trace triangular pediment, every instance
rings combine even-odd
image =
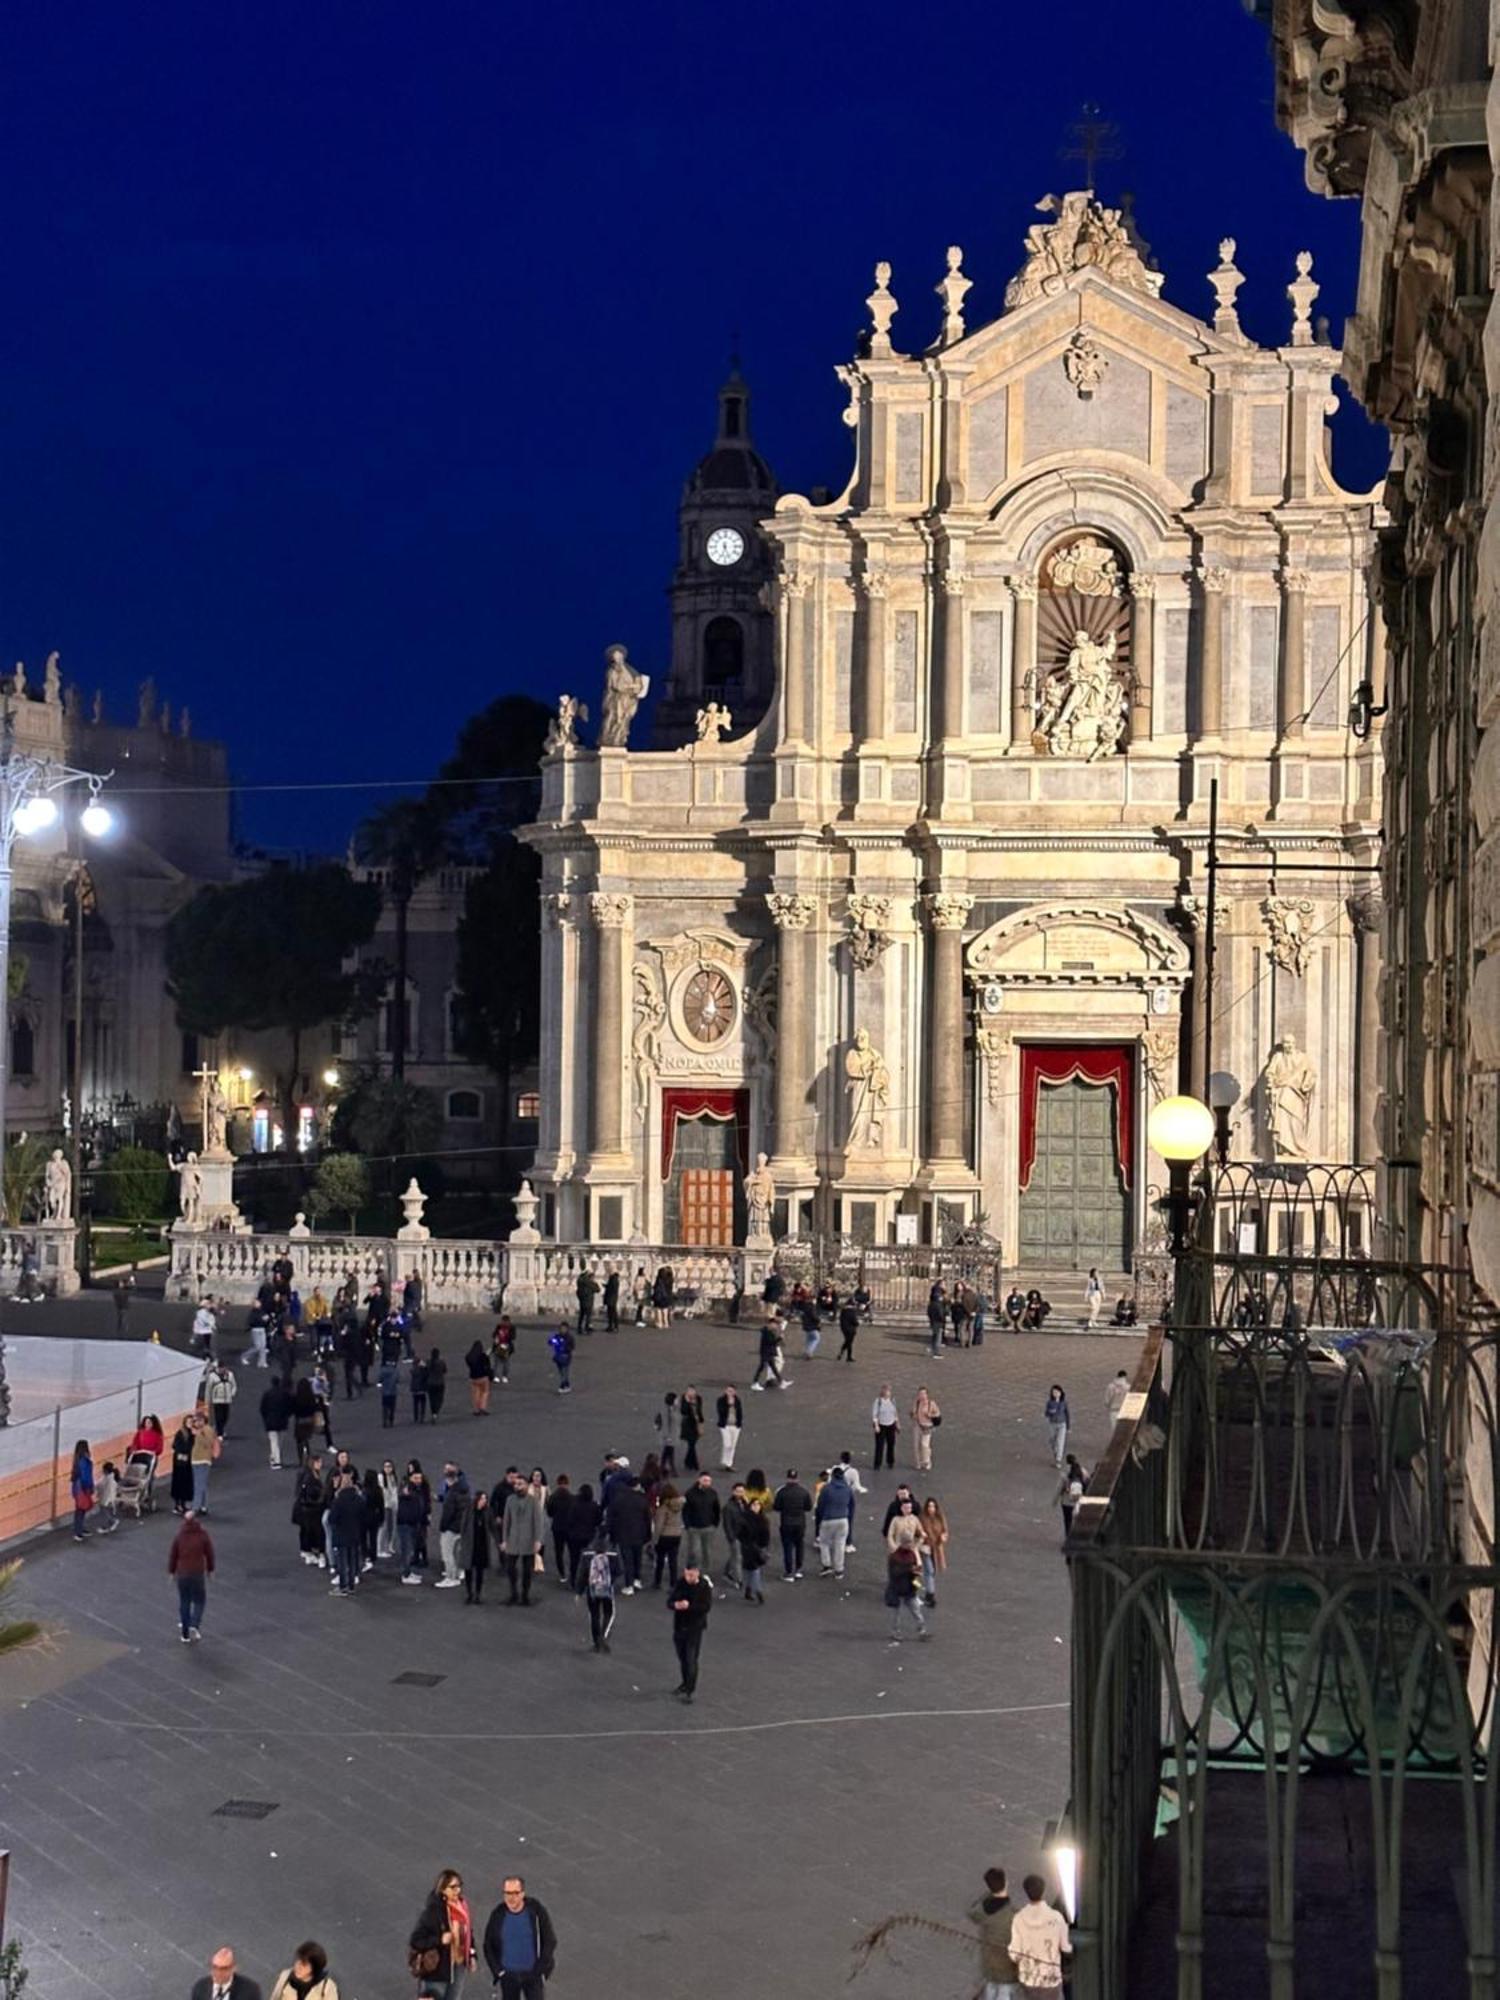
[[[1073,273],[1058,294],[1038,298],[997,318],[942,352],[942,367],[964,378],[964,393],[971,397],[994,383],[1019,375],[1063,349],[1082,328],[1105,348],[1156,366],[1206,387],[1198,359],[1223,353],[1249,358],[1257,351],[1248,343],[1232,343],[1210,326],[1163,299],[1152,298],[1119,285],[1095,271]]]

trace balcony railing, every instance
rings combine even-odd
[[[1304,1235],[1280,1257],[1207,1217],[1213,1243],[1178,1267],[1178,1303],[1250,1322],[1153,1329],[1121,1420],[1076,1517],[1068,1551],[1074,1594],[1073,1815],[1080,1862],[1074,1993],[1082,2000],[1121,2000],[1145,1991],[1190,2000],[1325,1990],[1391,2000],[1443,1991],[1496,2000],[1496,1791],[1488,1763],[1496,1700],[1494,1506],[1500,1462],[1496,1335],[1452,1330],[1462,1287],[1454,1274],[1383,1267],[1335,1228],[1310,1233],[1317,1203],[1298,1193]]]

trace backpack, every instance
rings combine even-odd
[[[587,1577],[587,1586],[589,1593],[597,1597],[613,1596],[613,1571],[610,1554],[605,1551],[597,1551],[590,1556]]]

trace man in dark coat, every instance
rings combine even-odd
[[[641,1568],[642,1552],[651,1539],[651,1513],[646,1494],[633,1474],[612,1482],[605,1517],[607,1531],[619,1550],[624,1578],[622,1595],[633,1595],[641,1586]]]
[[[713,1588],[694,1563],[689,1563],[669,1600],[674,1622],[673,1638],[682,1677],[676,1692],[684,1702],[693,1702],[697,1683],[701,1645],[713,1600]]]
[[[351,1595],[358,1582],[365,1521],[364,1499],[353,1470],[339,1472],[336,1486],[328,1504],[326,1516],[335,1571],[331,1592],[341,1596]]]
[[[796,1468],[789,1468],[785,1483],[777,1490],[772,1504],[778,1516],[785,1580],[800,1580],[803,1575],[806,1526],[813,1507],[813,1496],[799,1480]]]
[[[191,1989],[190,2000],[261,2000],[261,1987],[238,1970],[233,1948],[226,1945],[218,1948],[211,1957],[209,1974],[195,1981]]]
[[[555,1964],[556,1936],[550,1917],[542,1903],[526,1895],[523,1877],[506,1876],[503,1885],[503,1900],[491,1913],[483,1935],[483,1955],[494,1982],[498,2000],[543,2000],[546,1980],[551,1977]]]

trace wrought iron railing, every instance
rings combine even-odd
[[[1399,1270],[1366,1256],[1353,1176],[1327,1175],[1286,1196],[1305,1220],[1280,1257],[1225,1229],[1218,1209],[1204,1213],[1203,1247],[1176,1269],[1178,1307],[1249,1323],[1179,1325],[1149,1341],[1129,1399],[1067,1546],[1074,1593],[1073,1808],[1080,1881],[1074,1989],[1079,2000],[1121,2000],[1144,1990],[1195,2000],[1209,1987],[1288,1999],[1311,1940],[1300,1900],[1318,1862],[1306,1849],[1308,1782],[1340,1772],[1352,1790],[1346,1832],[1370,1886],[1364,1924],[1342,1939],[1348,1992],[1496,1998],[1496,1793],[1489,1762],[1496,1703],[1494,1505],[1500,1473],[1496,1336],[1452,1330],[1464,1291],[1455,1273]],[[1246,1978],[1243,1910],[1230,1922],[1208,1916],[1228,1841],[1264,1954],[1259,1980]],[[1421,1868],[1427,1902],[1403,1937],[1403,1898]],[[1226,1198],[1255,1200],[1265,1226],[1265,1188],[1247,1174]],[[1259,1800],[1246,1833],[1246,1785]],[[1258,1892],[1242,1884],[1251,1868],[1263,1869]],[[1320,1205],[1326,1228],[1307,1233]]]

